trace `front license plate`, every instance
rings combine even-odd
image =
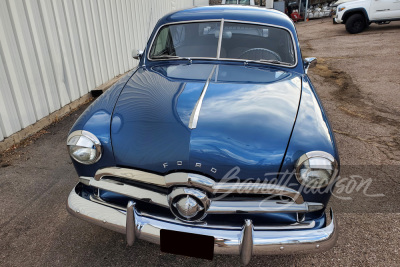
[[[163,229],[160,229],[160,248],[162,252],[199,258],[211,260],[213,259],[214,249],[214,237],[210,236],[181,232]]]

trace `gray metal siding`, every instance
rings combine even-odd
[[[137,63],[131,56],[132,48],[143,49],[151,30],[159,18],[171,11],[192,6],[193,0],[4,0],[0,0],[0,141],[18,131],[28,126],[86,94],[96,87],[133,68]]]

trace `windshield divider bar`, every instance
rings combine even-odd
[[[222,42],[223,29],[224,25],[224,19],[222,19],[221,22],[219,36],[218,44],[217,53],[217,59],[220,59],[220,54]]]

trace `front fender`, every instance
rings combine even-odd
[[[346,11],[345,11],[342,17],[343,24],[344,23],[346,23],[347,19],[352,15],[356,13],[359,13],[363,14],[366,21],[368,24],[369,18],[368,14],[365,8],[352,8]]]
[[[302,93],[298,112],[295,124],[285,157],[284,158],[281,169],[281,180],[285,180],[283,177],[283,173],[287,172],[292,174],[289,182],[292,188],[301,191],[300,185],[297,181],[294,175],[295,164],[298,158],[304,154],[311,151],[323,151],[331,154],[337,161],[339,164],[339,157],[332,129],[331,128],[326,114],[308,77],[304,75],[303,80]],[[325,204],[330,200],[331,190],[320,190],[321,192],[316,193],[310,192],[302,193],[305,201],[317,202]]]
[[[72,161],[79,176],[93,176],[98,169],[103,167],[114,166],[115,162],[113,154],[110,133],[110,128],[112,115],[116,103],[122,90],[127,82],[136,71],[136,69],[131,71],[118,81],[92,103],[81,115],[72,127],[69,133],[79,130],[84,130],[92,133],[98,138],[102,146],[102,157],[97,163],[90,165],[84,165],[72,159]]]

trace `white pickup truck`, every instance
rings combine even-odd
[[[337,8],[335,22],[345,24],[347,31],[352,34],[359,33],[361,32],[372,23],[383,24],[387,24],[391,22],[391,21],[400,20],[400,0],[359,0],[340,4]]]

